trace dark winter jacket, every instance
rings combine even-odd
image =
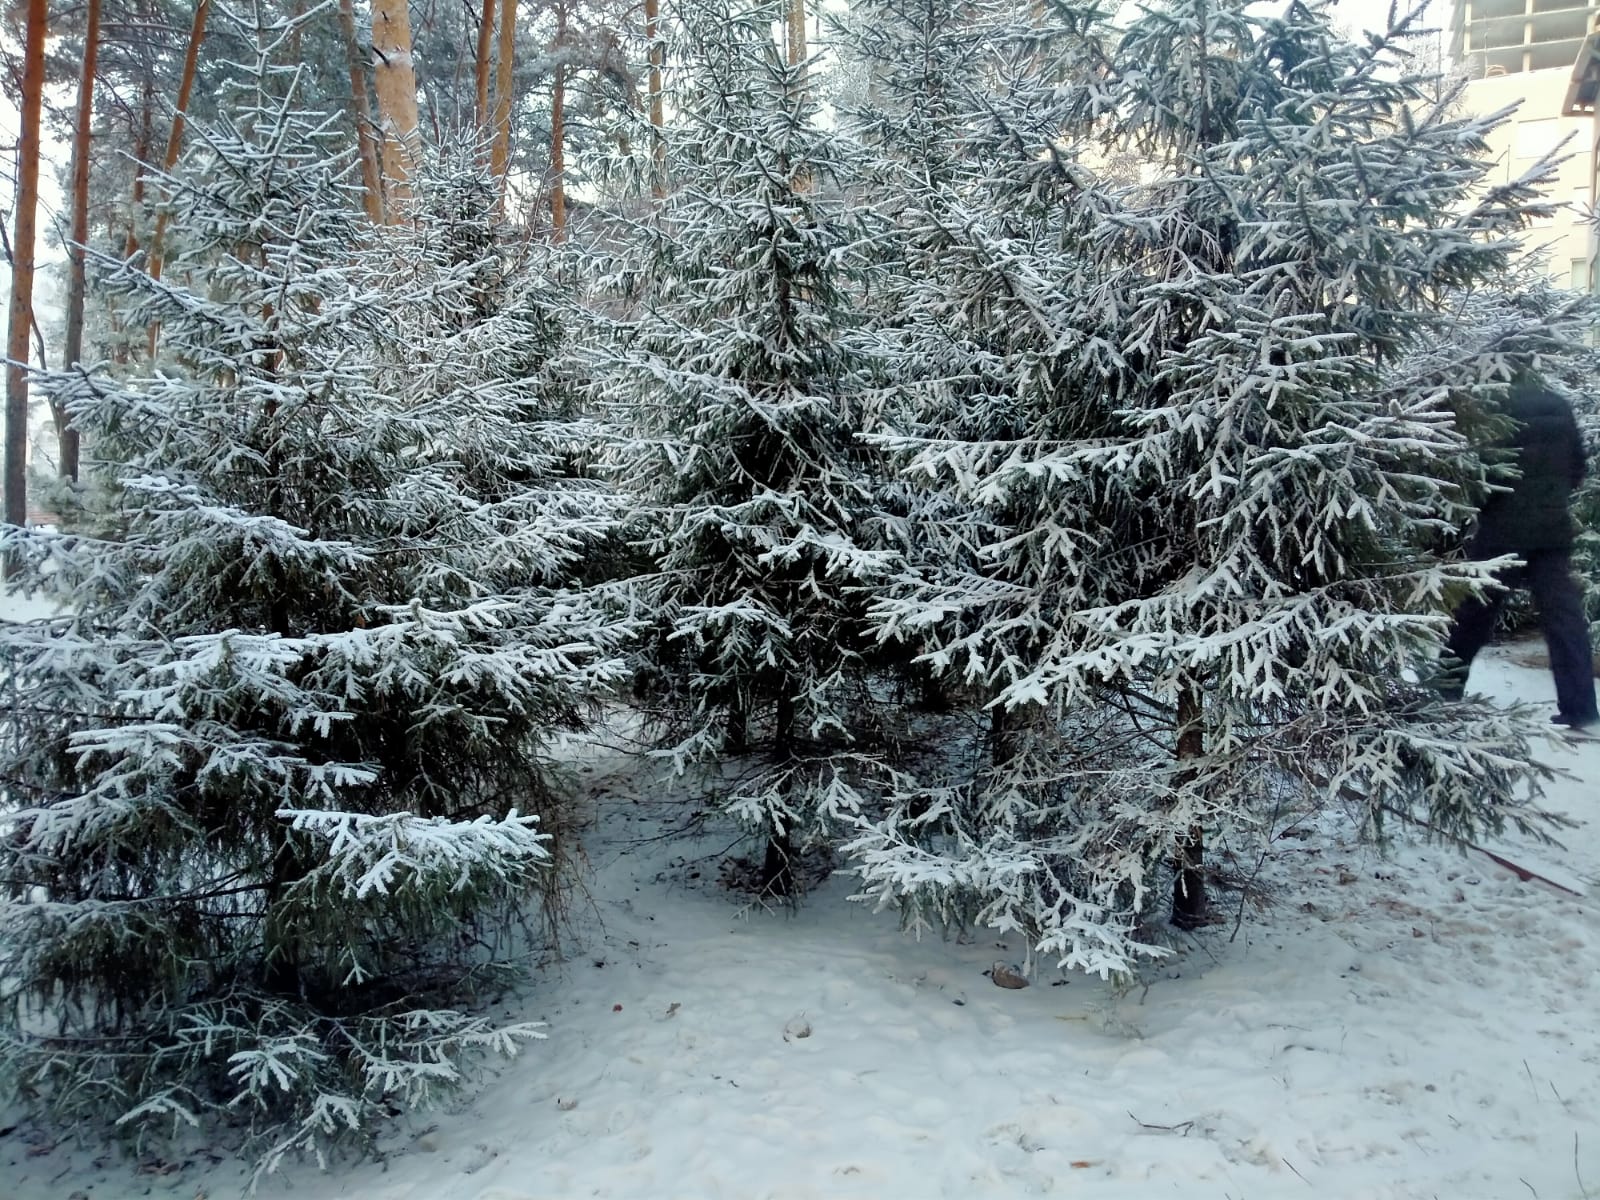
[[[1512,464],[1521,476],[1509,482],[1511,491],[1493,493],[1481,512],[1473,549],[1476,557],[1493,557],[1501,554],[1570,549],[1575,536],[1569,505],[1570,494],[1584,479],[1587,457],[1571,407],[1562,397],[1529,378],[1514,383],[1501,407],[1516,424],[1508,445],[1514,454]]]

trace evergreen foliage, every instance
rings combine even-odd
[[[474,1007],[537,951],[562,906],[576,816],[556,744],[628,680],[673,771],[704,768],[717,802],[764,846],[763,888],[793,894],[800,854],[842,842],[865,901],[899,909],[912,927],[976,924],[1023,934],[1034,957],[1105,975],[1159,953],[1158,909],[1186,928],[1208,921],[1209,853],[1338,804],[1374,833],[1400,818],[1449,837],[1546,828],[1527,712],[1439,698],[1431,677],[1452,609],[1495,570],[1462,557],[1476,510],[1498,478],[1503,388],[1528,370],[1568,395],[1594,438],[1595,303],[1543,284],[1523,257],[1522,230],[1552,211],[1549,162],[1502,183],[1485,154],[1501,115],[1461,116],[1458,85],[1412,65],[1410,20],[1357,45],[1336,33],[1324,3],[1161,0],[1118,29],[1096,0],[852,0],[822,58],[793,64],[774,42],[782,0],[707,0],[664,18],[670,189],[573,228],[607,246],[543,248],[507,228],[474,131],[428,153],[397,224],[374,230],[361,216],[337,77],[346,66],[328,5],[253,26],[227,10],[211,47],[241,84],[198,91],[183,161],[151,194],[168,219],[162,280],[121,256],[126,212],[95,262],[109,364],[40,377],[85,434],[86,479],[57,493],[64,529],[0,531],[27,588],[58,601],[60,616],[0,628],[0,1073],[37,1107],[141,1137],[186,1129],[252,1142],[262,1165],[366,1137],[382,1114],[439,1101],[483,1057],[543,1037],[536,1023],[494,1024]],[[548,94],[560,77],[583,199],[656,159],[617,10],[608,1],[529,13],[514,88],[524,165],[548,157]],[[470,10],[440,10],[418,24],[433,129],[466,129]],[[1580,567],[1600,579],[1600,475],[1578,497]],[[110,79],[160,74],[177,52],[161,38],[108,59]],[[910,722],[893,709],[910,692],[929,703]],[[842,81],[824,110],[823,61]]]
[[[628,434],[619,444],[617,471],[640,496],[639,534],[652,568],[639,582],[644,608],[653,615],[641,683],[664,719],[666,754],[675,766],[749,756],[750,765],[725,799],[727,808],[768,841],[763,881],[778,893],[793,889],[790,861],[818,831],[857,811],[881,762],[860,738],[875,708],[864,663],[863,584],[881,573],[890,556],[871,547],[871,485],[859,443],[865,363],[853,338],[852,275],[859,271],[861,227],[832,186],[841,166],[839,139],[818,127],[807,64],[787,65],[772,42],[773,4],[715,4],[682,13],[683,38],[669,56],[683,74],[671,160],[677,188],[652,225],[638,231],[643,261],[622,266],[612,282],[638,295],[637,315],[616,324],[611,343],[595,352],[600,396]]]
[[[46,377],[85,433],[95,479],[90,508],[65,532],[8,530],[4,545],[26,564],[28,585],[62,601],[61,618],[0,628],[16,702],[3,752],[0,930],[1,1066],[27,1097],[71,1119],[108,1119],[132,1133],[167,1123],[248,1132],[270,1166],[283,1154],[363,1135],[383,1112],[428,1102],[457,1085],[474,1057],[543,1036],[532,1023],[498,1026],[455,1005],[506,983],[517,960],[538,950],[524,918],[558,904],[570,810],[548,749],[623,672],[617,650],[627,626],[566,585],[614,523],[613,501],[569,469],[567,416],[544,371],[562,331],[496,240],[491,187],[469,166],[418,179],[415,227],[364,228],[332,119],[299,109],[293,79],[260,64],[223,116],[193,131],[192,149],[165,187],[174,210],[167,277],[157,284],[133,261],[100,260],[104,284],[132,323],[160,322],[160,354],[152,366]]]
[[[1001,278],[1017,318],[984,321],[987,330],[1041,329],[1033,359],[1006,352],[1008,421],[926,429],[895,440],[911,475],[977,505],[998,531],[970,555],[980,568],[966,577],[920,573],[875,609],[885,635],[919,639],[925,660],[980,688],[996,724],[987,773],[932,794],[911,794],[855,841],[869,898],[1027,931],[1037,952],[1094,972],[1119,971],[1151,947],[1139,929],[1172,866],[1175,921],[1204,921],[1204,839],[1263,829],[1284,806],[1359,800],[1369,826],[1398,811],[1456,835],[1539,818],[1518,796],[1533,776],[1525,725],[1483,705],[1446,705],[1404,679],[1438,650],[1453,603],[1484,580],[1486,568],[1440,558],[1439,548],[1470,519],[1484,472],[1455,409],[1471,409],[1471,389],[1508,379],[1516,354],[1462,355],[1442,380],[1401,369],[1412,348],[1445,345],[1446,295],[1506,277],[1524,225],[1548,208],[1538,195],[1548,164],[1509,184],[1486,187],[1485,135],[1498,118],[1457,117],[1405,68],[1401,32],[1357,47],[1332,32],[1323,8],[1293,3],[1277,17],[1210,0],[1177,0],[1110,32],[1093,9],[1053,6],[1053,23],[1080,67],[1050,93],[1056,122],[1031,104],[1021,119],[991,102],[989,126],[1018,150],[977,182],[995,271],[955,275],[941,310],[959,311]],[[1131,149],[1144,165],[1130,176],[1119,155]],[[1004,97],[1021,94],[999,73]]]

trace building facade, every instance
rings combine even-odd
[[[1490,140],[1501,180],[1510,181],[1532,168],[1542,156],[1558,149],[1564,157],[1549,195],[1562,206],[1556,216],[1533,229],[1532,244],[1546,255],[1548,273],[1557,283],[1583,290],[1596,290],[1596,239],[1590,215],[1595,202],[1597,129],[1592,97],[1588,109],[1574,106],[1574,78],[1588,58],[1600,5],[1569,0],[1454,0],[1449,35],[1450,58],[1468,75],[1467,102],[1471,110],[1482,115],[1515,105],[1517,110]]]
[[[1588,128],[1584,138],[1587,154],[1590,182],[1589,204],[1591,212],[1600,211],[1600,16],[1591,18],[1590,32],[1581,44],[1569,76],[1569,83],[1563,106],[1563,113],[1568,118],[1587,121]],[[1587,280],[1590,291],[1600,291],[1600,232],[1591,224]]]

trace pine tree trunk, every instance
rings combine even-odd
[[[475,67],[475,121],[481,137],[488,128],[491,117],[490,106],[490,82],[495,14],[495,0],[483,0],[476,46]]]
[[[768,835],[759,882],[762,895],[793,896],[797,890],[792,861],[793,847],[790,831],[773,829]],[[793,752],[794,706],[791,681],[785,677],[779,680],[774,727],[774,760],[788,768]],[[792,776],[786,775],[786,780],[792,780]],[[792,784],[785,782],[786,790]]]
[[[793,847],[790,834],[786,831],[771,834],[766,843],[759,880],[761,894],[785,897],[793,896],[797,890],[792,860]]]
[[[1191,929],[1205,924],[1209,916],[1204,877],[1204,831],[1198,824],[1191,827],[1188,839],[1177,858],[1171,917],[1172,923],[1180,928]],[[1177,709],[1177,757],[1180,764],[1197,761],[1204,753],[1203,703],[1199,683],[1187,679],[1180,693]],[[1192,782],[1197,772],[1195,768],[1181,768],[1178,777],[1180,786]]]
[[[803,94],[807,84],[806,72],[803,65],[807,60],[806,29],[806,13],[804,0],[788,0],[786,19],[787,62],[790,66],[801,68],[798,88]],[[802,169],[795,172],[792,183],[795,192],[801,194],[808,192],[812,184],[809,174]]]
[[[666,191],[666,146],[664,126],[663,69],[665,48],[659,37],[659,0],[645,0],[645,36],[649,50],[648,90],[649,98],[649,117],[652,128],[652,195],[657,200],[664,199]]]
[[[733,706],[729,708],[724,719],[725,737],[725,746],[728,753],[735,754],[744,754],[748,748],[748,714],[741,700],[736,700]]]
[[[410,197],[409,180],[413,171],[419,123],[408,0],[372,0],[372,43],[374,58],[374,79],[382,141],[381,154],[385,219],[392,224],[405,219]]]
[[[174,115],[162,164],[164,172],[172,172],[180,155],[186,124],[186,115],[196,75],[199,51],[204,38],[211,0],[198,0],[191,27]],[[152,237],[147,269],[151,277],[157,280],[161,278],[163,263],[163,240],[167,219],[166,213],[158,214]],[[152,354],[157,331],[153,326],[151,333]]]
[[[376,223],[383,222],[382,187],[374,136],[365,65],[361,56],[352,0],[339,0],[339,22],[345,45],[351,92],[351,116],[356,129],[359,161],[363,187],[363,204],[369,219]]]
[[[174,116],[163,161],[163,171],[171,173],[181,153],[187,111],[196,74],[199,51],[203,42],[211,0],[198,0],[191,28]],[[152,279],[160,280],[163,267],[163,241],[168,217],[164,211],[158,214],[151,240],[146,270]],[[148,358],[154,360],[160,332],[160,323],[153,321],[149,327],[146,347]]]
[[[138,228],[139,216],[144,200],[146,185],[145,167],[148,163],[153,135],[154,89],[152,81],[146,80],[142,88],[141,119],[140,129],[134,149],[135,172],[131,197],[131,206],[124,252],[124,257],[131,257],[139,249]]]
[[[85,52],[80,75],[70,171],[71,205],[70,241],[68,248],[69,269],[65,319],[64,366],[69,369],[81,363],[86,294],[86,244],[88,236],[88,196],[94,91],[102,0],[88,0]],[[58,469],[61,476],[77,481],[79,474],[79,435],[64,408],[52,398],[51,405],[58,441]]]
[[[806,14],[804,0],[789,0],[786,17],[787,35],[787,62],[792,66],[797,66],[805,62],[807,56],[806,37]]]
[[[555,69],[552,99],[550,167],[551,173],[550,196],[552,242],[559,243],[565,241],[567,220],[564,184],[564,147],[565,65],[558,63]]]
[[[502,0],[498,41],[498,58],[496,66],[494,121],[494,132],[491,153],[491,173],[494,179],[503,185],[508,171],[513,72],[515,45],[516,0]]]
[[[33,323],[33,290],[40,149],[40,120],[45,77],[46,0],[27,0],[17,177],[12,245],[12,269],[6,377],[6,427],[4,447],[4,516],[7,523],[18,525],[26,523],[26,451],[27,445],[29,333]],[[8,576],[14,564],[8,560],[3,567]]]
[[[989,753],[992,768],[997,770],[1014,758],[1016,750],[1014,737],[1008,728],[1007,712],[1003,705],[995,705],[990,710]]]
[[[146,187],[146,174],[153,142],[154,86],[147,78],[142,88],[140,125],[133,151],[134,175],[124,248],[124,258],[132,258],[140,246],[139,231]],[[113,308],[109,315],[114,335],[112,350],[113,362],[126,365],[131,356],[131,348],[119,313]]]

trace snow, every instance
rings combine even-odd
[[[22,622],[47,618],[56,613],[56,605],[42,595],[28,596],[0,585],[0,621]]]
[[[716,882],[726,831],[712,825],[697,850],[658,835],[680,828],[695,803],[684,782],[660,783],[660,763],[608,748],[583,749],[575,764],[597,811],[586,848],[592,874],[576,905],[567,959],[545,970],[515,1016],[546,1022],[549,1038],[506,1065],[458,1110],[396,1126],[381,1139],[382,1159],[318,1170],[288,1163],[259,1193],[305,1200],[609,1200],[942,1197],[981,1200],[1065,1193],[1090,1197],[1535,1197],[1571,1200],[1600,1194],[1600,824],[1594,811],[1600,764],[1599,740],[1551,748],[1549,761],[1572,774],[1550,787],[1551,802],[1578,821],[1562,849],[1498,842],[1495,849],[1588,896],[1521,879],[1482,856],[1401,838],[1388,855],[1358,844],[1336,819],[1277,838],[1257,877],[1265,901],[1248,904],[1241,920],[1184,937],[1130,989],[1043,973],[1025,991],[996,988],[983,972],[1025,957],[1015,937],[914,941],[848,898],[850,880],[834,876],[790,916],[751,908]],[[142,1170],[106,1149],[55,1147],[26,1124],[0,1137],[0,1192],[12,1200],[238,1195],[250,1179],[247,1164],[197,1154],[177,1165],[146,1158]],[[1499,699],[1551,700],[1549,672],[1517,663],[1527,646],[1481,658],[1472,683]]]

